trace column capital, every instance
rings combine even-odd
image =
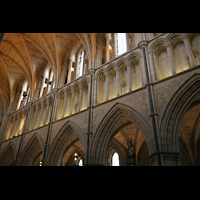
[[[183,40],[188,39],[188,34],[184,33],[180,36]]]
[[[147,40],[144,40],[140,42],[139,43],[138,45],[141,50],[143,47],[147,47],[148,43]]]
[[[58,88],[53,88],[52,91],[53,93],[57,93],[58,92]]]
[[[171,43],[167,42],[162,45],[167,49],[167,48],[171,48]]]
[[[90,68],[89,71],[90,74],[94,74],[96,69],[94,68]]]

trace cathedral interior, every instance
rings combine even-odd
[[[200,33],[0,33],[0,166],[200,166]]]

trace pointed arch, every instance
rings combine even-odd
[[[34,161],[36,156],[37,156],[41,151],[43,155],[44,147],[44,145],[42,140],[39,134],[37,133],[35,133],[31,138],[27,144],[26,145],[22,152],[21,158],[20,158],[18,163],[17,164],[17,165],[22,166],[32,166],[32,165]]]
[[[86,50],[88,57],[89,64],[88,69],[92,68],[91,67],[92,55],[91,56],[92,52],[91,51],[92,49],[89,36],[87,33],[77,33],[77,35],[81,41],[83,45]]]
[[[3,151],[0,156],[0,166],[8,166],[12,164],[12,162],[16,160],[16,156],[17,152],[16,153],[16,148],[13,142],[10,142]]]
[[[141,131],[147,143],[149,150],[150,154],[153,152],[154,148],[152,142],[152,130],[151,126],[147,120],[140,113],[134,109],[130,107],[120,103],[116,103],[107,113],[103,118],[98,127],[93,139],[92,143],[91,152],[93,155],[91,156],[93,160],[92,163],[98,164],[102,164],[105,162],[106,150],[108,146],[111,136],[112,136],[115,125],[124,117],[128,120],[135,124]]]
[[[86,139],[80,127],[74,123],[70,121],[67,121],[58,132],[51,145],[50,148],[46,163],[46,165],[54,166],[54,165],[58,166],[61,165],[62,159],[68,145],[69,140],[68,140],[71,134],[74,133],[77,137],[81,141],[84,148],[85,153],[86,151]]]
[[[170,152],[178,152],[179,154],[179,132],[181,123],[184,115],[190,107],[194,99],[199,95],[200,95],[200,75],[199,73],[192,76],[187,80],[182,85],[175,93],[167,105],[163,114],[161,121],[160,130],[158,134],[158,136],[160,140],[160,149],[161,151]]]

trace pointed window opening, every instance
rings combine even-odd
[[[117,152],[115,152],[112,157],[112,166],[119,166],[119,156]]]
[[[116,46],[116,56],[118,56],[126,52],[127,50],[126,35],[126,33],[117,33],[115,34]]]

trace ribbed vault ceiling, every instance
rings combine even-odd
[[[74,46],[78,43],[83,45],[86,50],[89,59],[91,59],[92,49],[91,44],[97,41],[93,39],[96,38],[97,34],[77,33],[79,34],[73,33],[5,33],[2,42],[0,46],[0,87],[0,118],[7,112],[9,107],[11,106],[17,90],[19,90],[25,79],[28,81],[31,93],[30,94],[31,99],[35,90],[35,84],[38,80],[38,76],[48,63],[51,66],[54,72],[55,80],[55,86],[58,87],[58,82],[62,67],[65,63],[67,57],[69,57]]]

